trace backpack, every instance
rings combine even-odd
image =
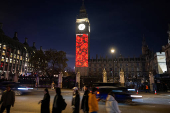
[[[61,107],[62,111],[63,109],[64,111],[67,105],[67,102],[66,104],[65,99],[62,99],[62,103]]]

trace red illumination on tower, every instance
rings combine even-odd
[[[76,67],[88,67],[88,35],[86,34],[76,34],[76,65],[75,63]]]

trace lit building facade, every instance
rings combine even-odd
[[[2,24],[0,24],[0,65],[0,72],[1,78],[3,78],[8,79],[6,80],[12,79],[12,75],[16,74],[19,75],[27,75],[33,71],[33,67],[29,62],[29,61],[31,57],[35,52],[36,50],[35,44],[34,42],[32,48],[31,46],[30,48],[27,42],[27,38],[25,38],[25,42],[23,43],[19,42],[18,38],[17,37],[17,33],[16,31],[13,38],[11,38],[5,35],[2,29]]]

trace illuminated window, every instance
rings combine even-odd
[[[11,59],[13,55],[13,54],[12,52],[10,55]]]
[[[17,54],[20,54],[20,52],[21,51],[17,50]]]
[[[4,57],[2,55],[1,61],[4,61]]]
[[[28,58],[26,58],[26,61],[28,61]]]
[[[14,58],[16,58],[16,54],[14,54]]]
[[[19,55],[17,55],[17,59],[19,59]]]
[[[6,58],[6,62],[8,62],[8,58]]]
[[[2,55],[5,55],[5,51],[4,52],[3,50]]]
[[[13,60],[13,63],[15,63],[15,60]]]
[[[10,63],[12,63],[12,59],[10,59]]]
[[[17,63],[17,65],[19,61],[17,60],[16,59]]]
[[[26,57],[28,57],[28,53],[26,53]]]
[[[0,49],[2,45],[0,42]]]
[[[7,50],[6,49],[6,45],[3,45],[3,49]]]
[[[29,59],[28,57],[28,61],[29,63]]]
[[[22,56],[20,56],[20,60],[22,60]]]

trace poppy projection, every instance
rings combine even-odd
[[[86,34],[76,34],[76,65],[75,63],[76,67],[88,67],[88,35]]]

